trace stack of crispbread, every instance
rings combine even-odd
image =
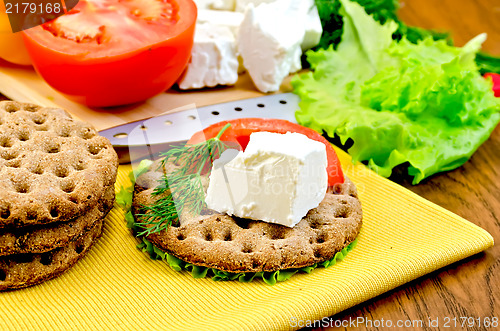
[[[43,108],[35,105],[7,101],[0,103],[0,291],[25,287],[43,282],[64,272],[84,256],[102,232],[104,218],[112,207],[115,195],[114,188],[117,171],[117,156],[108,140],[100,135],[88,124],[73,120],[70,115],[60,109]]]

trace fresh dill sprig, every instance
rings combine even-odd
[[[165,230],[173,224],[178,224],[180,215],[186,210],[198,214],[205,206],[203,184],[202,186],[201,175],[209,171],[214,160],[218,158],[224,151],[230,147],[220,139],[223,133],[232,125],[228,123],[221,130],[217,136],[201,143],[179,147],[175,147],[162,154],[163,159],[160,166],[164,167],[168,163],[173,163],[182,166],[170,173],[165,173],[160,180],[160,185],[156,187],[152,194],[155,196],[163,195],[154,204],[143,206],[144,212],[137,215],[138,221],[136,227],[144,230],[136,234],[139,236],[145,236]]]

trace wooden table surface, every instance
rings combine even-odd
[[[444,317],[454,318],[467,317],[479,318],[500,316],[500,248],[496,246],[484,252],[420,278],[412,282],[334,316],[333,319],[354,320],[361,317],[375,321],[422,320],[426,326],[429,318],[439,318],[442,324]],[[487,230],[496,240],[500,240],[500,125],[465,165],[453,171],[434,176],[415,187],[405,178],[394,178],[395,181],[427,199],[463,217]],[[456,45],[462,45],[480,32],[488,32],[488,39],[482,49],[500,57],[500,0],[494,0],[407,0],[402,3],[400,17],[409,24],[452,32]],[[25,76],[31,88],[40,92],[41,97],[47,93],[48,100],[60,99],[67,109],[77,116],[94,123],[98,130],[157,114],[161,111],[195,101],[198,106],[261,95],[252,86],[247,76],[242,77],[236,87],[185,93],[170,91],[161,97],[168,103],[159,108],[152,104],[148,104],[138,110],[125,108],[112,113],[104,111],[92,112],[63,99],[38,81],[31,70],[12,68],[2,61],[0,69],[10,70]],[[23,102],[23,91],[12,89],[8,95]],[[360,329],[372,330],[377,328],[358,325]],[[289,90],[289,85],[284,83],[283,90]],[[484,329],[477,326],[469,329]]]
[[[442,327],[444,317],[456,318],[460,323],[460,317],[500,317],[500,247],[497,243],[493,248],[430,274],[334,316],[334,319],[351,320],[361,317],[373,320],[424,320],[424,327],[429,318],[439,318]],[[458,169],[431,178],[416,186],[412,186],[407,179],[395,179],[402,185],[425,198],[461,216],[488,231],[498,244],[500,240],[500,124],[488,140],[478,150],[471,159]],[[407,24],[453,32],[452,36],[456,44],[461,46],[478,34],[484,32],[488,32],[488,39],[483,46],[483,50],[500,57],[500,1],[496,0],[405,0],[400,11],[400,16]],[[477,325],[469,330],[485,330]],[[371,330],[376,329],[363,326],[360,330]]]

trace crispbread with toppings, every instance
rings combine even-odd
[[[340,251],[354,241],[360,230],[362,222],[362,211],[355,186],[347,177],[344,184],[338,184],[330,190],[318,207],[313,209],[293,228],[280,225],[238,218],[218,213],[212,210],[205,209],[198,215],[182,215],[180,225],[171,226],[166,230],[148,235],[147,239],[160,249],[189,263],[230,272],[248,272],[271,271],[308,266],[331,259]],[[133,208],[134,216],[143,212],[142,206],[153,204],[159,197],[152,194],[164,172],[172,171],[176,167],[169,164],[165,170],[156,162],[149,170],[138,178],[134,189]],[[206,190],[208,181],[206,177],[202,179]]]

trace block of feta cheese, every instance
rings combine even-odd
[[[211,87],[219,85],[231,85],[235,84],[238,78],[238,60],[236,52],[235,40],[233,34],[228,27],[206,23],[196,25],[193,48],[192,49],[191,59],[186,69],[180,78],[178,84],[181,89],[191,89],[207,87]]]
[[[295,225],[312,209],[318,206],[325,196],[327,187],[327,159],[325,145],[298,133],[290,133],[282,134],[266,132],[252,133],[245,152],[230,150],[225,151],[219,159],[214,162],[207,193],[205,200],[209,208],[229,215],[279,224],[290,227]]]
[[[224,11],[234,11],[236,3],[235,0],[194,0],[198,10],[206,9]]]
[[[205,9],[198,9],[197,23],[208,23],[214,25],[224,26],[229,28],[233,34],[236,39],[239,28],[242,22],[244,17],[243,13],[237,12],[225,11]]]
[[[195,3],[197,7],[198,11],[202,9],[207,9],[211,8],[212,4],[215,1],[213,0],[194,0]]]
[[[240,12],[227,11],[206,9],[198,10],[197,23],[210,23],[210,24],[228,27],[231,31],[236,39],[238,34],[239,28],[243,20],[244,15]],[[238,60],[239,64],[238,69],[238,74],[245,72],[245,70],[241,56],[238,55]]]
[[[319,43],[322,33],[322,26],[317,7],[314,0],[302,0],[309,5],[307,16],[305,23],[305,33],[304,38],[301,44],[302,51],[307,50],[315,46]],[[236,0],[235,12],[239,12],[243,13],[251,2],[255,8],[262,3],[271,3],[277,0]]]
[[[311,6],[308,12],[305,24],[305,33],[304,38],[301,44],[302,51],[307,50],[315,46],[319,43],[322,33],[322,26],[317,7],[316,8],[315,2],[311,0]]]
[[[278,0],[271,3],[263,3],[256,7],[250,3],[245,12],[245,16],[239,30],[237,41],[238,51],[242,58],[244,66],[249,73],[257,89],[263,92],[270,92],[279,90],[282,81],[289,73],[299,70],[301,66],[300,58],[302,53],[301,47],[305,34],[305,24],[310,3],[302,0]]]
[[[235,7],[235,0],[213,0],[211,6],[210,4],[210,9],[222,10],[227,11],[234,11]]]
[[[277,0],[235,0],[235,11],[238,12],[245,12],[246,8],[248,7],[250,3],[255,7],[261,4],[262,3],[270,3],[275,1]]]

